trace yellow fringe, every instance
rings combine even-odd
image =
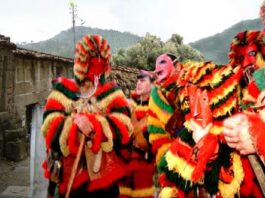
[[[70,154],[70,151],[69,151],[67,143],[69,131],[70,128],[73,123],[72,121],[72,117],[70,116],[68,116],[65,121],[64,126],[63,128],[59,139],[60,149],[63,155],[66,157]]]
[[[113,139],[112,132],[110,128],[109,124],[105,117],[98,115],[96,115],[96,117],[100,123],[104,134],[107,138],[107,142],[103,142],[101,143],[101,147],[104,152],[108,152],[112,151],[113,147]]]
[[[131,193],[131,197],[145,197],[154,195],[155,190],[154,186],[153,186],[149,188],[145,188],[137,190],[132,190]]]
[[[101,100],[97,103],[97,105],[99,108],[100,109],[105,110],[108,105],[116,98],[119,97],[124,97],[125,99],[124,92],[123,94],[122,90],[118,90],[114,92]]]
[[[131,195],[132,193],[132,189],[128,187],[119,186],[119,191],[120,195],[132,196]]]
[[[157,127],[162,128],[164,129],[164,125],[163,124],[160,120],[155,118],[151,116],[148,116],[148,125],[152,125]]]
[[[193,170],[194,172],[194,167],[193,167],[186,162],[185,160],[180,157],[175,155],[169,150],[166,154],[166,159],[168,167],[168,169],[173,171],[176,172],[181,175],[184,179],[189,180],[191,181]]]
[[[59,102],[64,106],[66,114],[67,113],[73,112],[72,111],[73,109],[73,105],[74,101],[68,98],[62,93],[56,90],[53,90],[50,95],[49,95],[47,99],[49,100],[50,99],[54,99]]]
[[[146,105],[138,105],[135,107],[135,111],[146,111],[144,112],[148,111],[149,107]]]
[[[220,135],[221,134],[223,130],[223,126],[217,125],[213,125],[210,129],[209,133],[216,135]]]
[[[168,134],[154,134],[150,133],[149,136],[149,141],[151,144],[156,140],[167,137],[168,138],[171,136],[167,133]]]
[[[169,143],[162,145],[158,150],[156,156],[156,164],[159,164],[161,160],[161,159],[165,154],[168,150],[171,145],[171,143]]]
[[[157,116],[160,121],[165,125],[171,116],[171,114],[165,111],[162,110],[164,109],[159,108],[153,100],[154,99],[150,98],[149,103],[149,109],[151,109]]]
[[[219,108],[215,111],[213,111],[213,116],[214,118],[225,115],[228,113],[231,114],[231,109],[232,111],[233,107],[235,107],[237,103],[237,99],[236,96],[232,102],[231,102],[229,106],[225,106],[221,108]]]
[[[79,64],[74,64],[74,69],[73,67],[74,71],[75,77],[76,75],[78,79],[82,81],[82,79],[83,81],[86,75],[78,72],[82,72],[82,71],[86,73],[87,71],[87,67],[85,68],[83,67]]]
[[[53,112],[55,113],[50,113],[45,119],[41,127],[41,131],[44,137],[46,137],[48,128],[49,128],[51,123],[55,118],[60,116],[64,116],[62,113],[58,112]]]
[[[228,93],[229,93],[236,87],[238,82],[235,80],[228,86],[230,87],[225,88],[222,93],[218,93],[216,96],[211,99],[210,104],[211,105],[216,104],[221,100],[226,97]]]
[[[222,182],[223,181],[219,181],[218,186],[220,192],[223,198],[233,198],[238,191],[239,193],[241,183],[243,180],[244,176],[244,172],[240,158],[240,156],[235,152],[234,151],[231,155],[231,156],[233,160],[233,164],[234,178],[231,183],[227,184]]]
[[[177,198],[178,196],[178,190],[174,187],[166,187],[162,188],[162,189],[159,194],[159,198]]]

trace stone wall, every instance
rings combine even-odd
[[[58,76],[73,77],[73,73],[72,69],[73,63],[72,59],[52,55],[20,48],[10,42],[10,38],[0,35],[0,117],[0,157],[2,156],[3,152],[6,157],[13,160],[19,160],[25,156],[24,153],[17,153],[15,157],[9,157],[13,150],[20,152],[24,152],[29,149],[27,147],[28,143],[22,142],[29,139],[32,120],[32,111],[35,105],[38,104],[43,105],[51,89],[51,80]],[[115,80],[120,85],[127,96],[129,96],[130,90],[135,89],[136,77],[138,70],[133,68],[113,67],[109,80]]]

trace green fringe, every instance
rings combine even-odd
[[[99,101],[111,94],[118,90],[121,90],[121,88],[117,86],[113,86],[115,87],[112,87],[108,90],[102,93],[95,98]]]
[[[65,86],[60,83],[55,83],[53,86],[54,89],[59,91],[60,92],[61,92],[67,97],[75,101],[78,99],[77,93],[75,93],[66,88]]]
[[[124,106],[126,107],[113,107],[109,110],[112,112],[124,113],[125,114],[129,116],[130,118],[131,116],[131,112],[129,108],[130,107]]]
[[[163,128],[154,126],[152,125],[148,125],[148,129],[147,129],[149,133],[156,134],[165,134],[165,130]]]
[[[151,96],[156,104],[157,104],[158,107],[164,111],[166,111],[172,114],[174,111],[171,106],[167,104],[162,100],[160,98],[158,94],[158,88],[156,87],[154,87],[151,92]]]
[[[180,132],[179,130],[178,136],[181,140],[182,141],[186,143],[192,147],[196,144],[195,143],[192,137],[192,133],[188,131],[189,130],[185,127],[183,127],[183,130],[182,128]]]
[[[211,167],[210,170],[211,171],[206,171],[204,181],[205,187],[208,192],[212,195],[216,194],[218,191],[218,186],[219,174],[221,166],[228,168],[230,165],[230,155],[232,151],[231,147],[230,149],[226,144],[220,144],[220,146],[218,156],[212,163],[211,163],[207,165]]]
[[[63,114],[66,115],[64,110],[46,110],[43,114],[43,118],[42,123],[43,123],[47,116],[51,113],[58,112]]]
[[[116,139],[112,138],[114,139],[114,150],[115,150],[117,154],[121,155],[121,154],[120,150],[122,145],[121,144],[121,133],[120,135],[118,127],[115,124],[110,118],[106,117],[107,121],[108,121],[110,126],[116,137]]]

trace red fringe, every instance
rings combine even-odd
[[[78,127],[77,125],[73,123],[70,127],[67,143],[68,143],[68,147],[70,152],[73,156],[76,156],[78,151],[79,146],[78,146],[80,143],[78,139]]]
[[[64,110],[64,106],[58,101],[54,99],[49,99],[46,104],[44,108],[44,110]]]
[[[130,95],[132,99],[136,100],[140,97],[139,96],[134,89],[133,91],[131,91]]]
[[[91,180],[88,186],[88,191],[92,191],[106,188],[113,184],[120,179],[126,175],[127,171],[125,170],[125,166],[123,162],[117,157],[114,151],[113,151],[109,153],[104,153],[105,157],[107,158],[105,161],[106,165],[102,164],[103,166],[100,171],[100,177],[95,179]]]
[[[117,128],[119,128],[119,133],[120,133],[122,138],[121,141],[122,144],[126,144],[128,143],[130,139],[127,127],[121,122],[120,122],[118,118],[115,117],[110,115],[109,118],[113,121]]]
[[[253,197],[262,198],[263,196],[261,191],[257,183],[256,182],[256,177],[251,166],[249,161],[247,157],[245,156],[241,156],[241,160],[244,171],[244,179],[240,187],[240,195],[242,195],[245,197]]]
[[[135,113],[137,120],[139,120],[147,116],[148,112],[148,111],[141,110],[140,112],[140,110],[136,110]]]
[[[98,85],[98,88],[95,94],[93,95],[97,96],[111,89],[111,88],[116,86],[116,83],[112,81],[111,81],[109,82],[108,82],[103,85]]]
[[[50,149],[52,139],[54,138],[56,131],[60,123],[64,120],[64,116],[58,116],[60,117],[56,117],[51,123],[48,129],[46,139],[46,148]]]
[[[148,115],[155,118],[159,118],[158,117],[155,112],[153,112],[149,107],[148,111]]]
[[[59,190],[60,194],[65,194],[67,190],[67,185],[68,187],[69,180],[74,162],[75,158],[71,156],[67,157],[64,157],[62,162],[63,164],[63,171],[62,180],[59,186]],[[75,177],[72,185],[72,189],[76,189],[86,182],[89,181],[89,177],[88,172],[87,170],[79,167],[77,171],[77,173]]]
[[[100,122],[96,119],[94,115],[90,114],[85,114],[93,126],[93,127],[95,134],[93,139],[92,140],[92,149],[91,147],[92,152],[97,153],[99,150],[101,145],[100,144],[102,140],[103,134],[102,128]]]
[[[128,106],[128,102],[126,101],[124,97],[118,96],[120,97],[117,97],[113,100],[112,101],[107,107],[107,113],[110,113],[111,112],[111,108],[116,107],[126,107]]]
[[[171,187],[175,186],[175,183],[167,180],[167,178],[165,174],[166,173],[161,173],[159,176],[158,180],[161,187],[170,187],[173,186]]]
[[[75,81],[72,80],[64,77],[59,77],[58,80],[58,82],[62,83],[61,84],[72,92],[78,92],[79,89]]]
[[[257,149],[259,155],[261,155],[265,160],[265,148],[264,144],[265,134],[264,130],[265,128],[265,123],[258,114],[252,114],[248,116],[248,120],[250,124],[250,132],[253,137],[255,145]]]
[[[253,82],[250,82],[247,88],[250,95],[254,97],[255,98],[257,98],[260,92],[255,82],[256,81],[251,81]]]
[[[218,147],[218,140],[217,136],[209,133],[196,144],[197,145],[199,149],[197,157],[197,159],[192,159],[194,160],[193,162],[197,164],[192,175],[192,179],[195,181],[198,181],[203,175],[206,168],[206,166],[210,159],[216,154]],[[190,160],[192,160],[191,157]]]
[[[183,142],[178,138],[172,143],[172,144],[170,148],[170,151],[175,155],[181,156],[180,157],[185,159],[189,159],[190,155],[191,155],[192,149],[190,146]]]
[[[173,140],[171,140],[167,137],[163,138],[161,138],[157,140],[153,141],[152,146],[152,153],[155,154],[156,154],[159,148],[163,145],[171,142]]]
[[[179,74],[175,74],[169,78],[163,83],[162,87],[166,87],[169,86],[172,82],[176,82],[178,78]]]

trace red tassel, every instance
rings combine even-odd
[[[171,142],[173,140],[171,140],[167,137],[163,138],[161,138],[154,141],[153,140],[152,147],[152,153],[155,154],[156,154],[159,148],[163,145]]]
[[[265,134],[263,129],[265,129],[265,123],[261,118],[259,114],[252,114],[248,116],[248,120],[250,124],[250,132],[253,137],[254,143],[255,144],[259,155],[261,155],[265,160],[265,149],[264,144]]]
[[[111,88],[116,86],[116,83],[112,81],[105,83],[102,87],[100,84],[95,94],[93,95],[97,96],[111,89]]]
[[[100,144],[102,141],[103,132],[102,129],[100,122],[96,119],[94,115],[90,114],[85,114],[93,126],[93,127],[95,134],[92,140],[92,149],[91,147],[92,152],[97,153],[99,150],[101,145]]]
[[[44,108],[44,110],[62,110],[62,111],[64,110],[64,106],[58,101],[54,99],[48,99],[48,100]]]
[[[111,102],[107,107],[107,113],[110,113],[112,108],[114,107],[118,108],[116,107],[128,107],[128,103],[125,99],[124,97],[116,97],[115,99],[111,101]]]
[[[53,139],[56,133],[58,127],[60,123],[64,120],[64,116],[58,116],[60,117],[56,117],[51,123],[47,131],[46,140],[46,146],[49,150],[50,148],[52,139]]]
[[[110,115],[109,117],[114,123],[119,130],[119,134],[120,133],[122,138],[121,141],[122,144],[126,144],[128,143],[130,138],[129,137],[129,133],[127,127],[123,124],[125,123],[120,122],[120,120],[115,117]]]
[[[250,82],[247,88],[250,95],[254,97],[255,98],[257,98],[260,92],[255,82],[256,81],[251,81],[253,82]]]
[[[70,153],[74,156],[76,156],[78,151],[79,146],[78,145],[80,144],[78,138],[78,127],[77,125],[73,123],[70,127],[68,138],[67,142]]]
[[[215,156],[218,148],[218,139],[216,135],[208,133],[206,136],[197,143],[198,147],[195,147],[195,149],[198,149],[197,158],[196,155],[190,158],[194,163],[198,163],[197,164],[195,167],[195,169],[192,175],[192,177],[194,181],[198,181],[203,175],[206,168],[207,163],[209,162],[211,158]],[[193,159],[191,158],[196,157]]]
[[[64,77],[59,77],[58,80],[58,82],[62,83],[61,84],[72,92],[76,92],[74,93],[78,92],[79,89],[75,81]]]

